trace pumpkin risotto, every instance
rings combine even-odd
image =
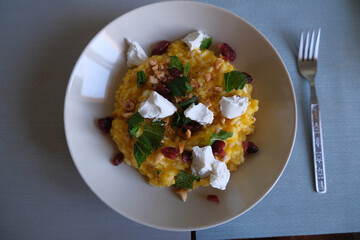
[[[255,114],[258,109],[258,100],[251,98],[252,87],[250,74],[238,72],[231,63],[236,55],[230,46],[225,43],[219,45],[221,56],[215,56],[214,52],[208,48],[212,41],[211,37],[202,39],[201,46],[190,51],[189,45],[184,40],[171,43],[163,40],[152,52],[153,56],[143,61],[137,66],[127,71],[116,93],[114,110],[112,114],[111,136],[118,148],[125,163],[137,169],[144,175],[151,185],[162,187],[174,185],[184,202],[186,198],[186,189],[195,188],[199,186],[209,186],[212,177],[210,168],[205,174],[197,172],[194,167],[195,149],[203,149],[207,146],[211,149],[210,153],[212,160],[224,164],[229,171],[235,171],[239,165],[243,163],[245,154],[257,151],[257,147],[252,143],[246,141],[246,136],[254,132]],[[240,116],[226,116],[233,114],[233,110],[225,115],[226,106],[222,105],[225,100],[230,101],[244,98],[247,102]],[[153,104],[150,100],[154,99],[166,103],[159,116],[146,116],[147,107]],[[198,119],[202,117],[209,119],[203,122]]]

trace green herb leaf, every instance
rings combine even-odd
[[[156,170],[156,174],[159,175],[161,174],[162,170],[158,170],[160,169]]]
[[[198,98],[197,96],[193,96],[193,97],[181,103],[179,103],[179,105],[182,109],[186,109],[193,103],[197,104],[198,102]]]
[[[234,89],[241,89],[245,86],[246,82],[246,75],[238,71],[232,71],[224,74],[225,82],[225,88],[226,92],[229,92]]]
[[[208,145],[212,145],[216,140],[227,140],[225,139],[229,138],[233,136],[233,133],[231,132],[227,132],[223,130],[222,130],[218,133],[212,134],[210,138],[209,143]]]
[[[210,46],[212,42],[212,37],[208,37],[208,38],[203,39],[201,43],[200,48],[201,50],[206,49],[208,49]]]
[[[186,117],[185,116],[183,112],[179,113],[180,112],[175,112],[173,115],[173,119],[172,124],[171,126],[173,127],[184,124],[186,125],[190,123],[192,120]]]
[[[137,85],[138,87],[145,83],[146,81],[146,77],[144,71],[140,70],[142,71],[138,71],[137,74]]]
[[[131,137],[136,138],[136,135],[140,128],[140,124],[145,120],[138,112],[133,115],[127,120],[128,128],[128,132],[129,132]]]
[[[169,68],[170,69],[174,67],[181,71],[183,71],[183,67],[181,62],[179,58],[176,56],[170,56],[171,60]]]
[[[174,186],[178,188],[185,189],[192,189],[193,187],[193,180],[200,181],[201,178],[187,173],[182,170],[181,169],[178,175],[175,183]]]
[[[190,85],[188,77],[179,77],[172,80],[166,85],[170,90],[172,95],[175,96],[186,96],[186,94],[187,90],[192,91],[193,89]]]
[[[158,149],[158,148],[161,144],[161,142],[164,137],[165,129],[164,125],[165,123],[161,121],[154,121],[149,124],[144,126],[142,135],[138,138],[138,140],[134,145],[134,155],[137,162],[139,169],[141,165],[144,161],[145,161],[147,156],[148,156],[154,151]]]
[[[183,73],[184,76],[187,77],[191,67],[191,65],[187,62],[185,65]]]

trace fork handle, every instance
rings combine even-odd
[[[326,185],[326,178],[325,171],[324,154],[323,147],[322,132],[320,110],[315,90],[315,86],[311,86],[311,118],[312,132],[313,154],[314,163],[315,179],[316,191],[319,193],[326,193],[327,188]]]

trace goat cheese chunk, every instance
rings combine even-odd
[[[148,99],[140,104],[138,111],[142,117],[147,118],[164,118],[169,116],[173,114],[177,111],[177,109],[174,104],[173,104],[155,91],[152,91]]]
[[[148,57],[142,47],[136,42],[128,38],[125,38],[129,46],[127,53],[127,65],[129,68],[140,65],[143,61],[145,61]]]
[[[229,171],[225,162],[221,162],[221,161],[216,160],[212,163],[212,167],[213,169],[210,175],[210,185],[215,188],[222,190],[225,190],[230,178],[230,171]]]
[[[213,112],[210,110],[204,104],[200,103],[196,105],[193,103],[184,111],[184,115],[188,118],[197,122],[201,124],[201,125],[210,124],[213,122],[214,116]]]
[[[202,42],[204,39],[209,37],[209,36],[200,31],[196,31],[189,34],[184,38],[180,41],[182,41],[189,47],[190,51],[200,48],[200,46]]]
[[[212,170],[212,165],[215,160],[215,159],[213,155],[211,146],[206,146],[201,148],[197,146],[196,146],[191,149],[193,149],[192,158],[193,156],[191,168],[194,175],[202,177],[208,177]]]
[[[226,118],[231,119],[242,115],[246,112],[248,105],[248,100],[250,100],[246,97],[242,97],[235,95],[231,97],[222,97],[219,103],[220,103],[220,109],[222,113]]]

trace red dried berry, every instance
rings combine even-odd
[[[219,203],[220,202],[218,196],[216,195],[208,195],[207,198],[208,201],[211,201]]]
[[[178,154],[178,150],[176,148],[172,147],[166,147],[161,149],[161,153],[166,157],[170,159],[174,159],[176,158]]]
[[[163,84],[158,84],[156,88],[156,92],[163,96],[165,98],[169,100],[170,100],[171,96],[171,92],[169,88],[168,88]]]
[[[246,75],[246,79],[247,83],[251,83],[253,80],[250,74],[249,74],[245,72],[241,72]]]
[[[124,159],[124,157],[123,153],[120,152],[116,154],[112,161],[112,164],[115,166],[119,166],[117,165],[121,164]]]
[[[180,77],[180,76],[182,73],[183,72],[178,69],[174,67],[170,69],[169,70],[169,71],[173,78],[177,78]]]
[[[230,46],[230,45],[224,42],[218,45],[218,46],[225,61],[226,60],[231,62],[234,61],[236,58],[236,53]]]
[[[112,126],[112,124],[113,118],[111,117],[105,117],[107,118],[98,119],[97,124],[98,122],[98,127],[101,128],[99,129],[105,133],[109,133]]]
[[[181,126],[182,128],[187,130],[188,129],[192,132],[194,132],[200,129],[202,126],[201,124],[195,121],[192,121],[187,124],[182,124]]]
[[[244,141],[242,144],[244,151],[245,154],[252,153],[256,153],[258,150],[258,148],[253,142],[249,141]]]
[[[166,52],[166,51],[168,47],[171,43],[172,42],[166,41],[160,41],[158,45],[152,50],[151,55],[161,55]]]
[[[192,152],[190,151],[185,150],[182,154],[182,161],[189,163],[193,162],[192,161]]]
[[[212,147],[213,154],[216,155],[220,154],[221,156],[225,156],[226,154],[224,150],[225,146],[225,142],[220,140],[217,140],[212,144],[211,148]]]

